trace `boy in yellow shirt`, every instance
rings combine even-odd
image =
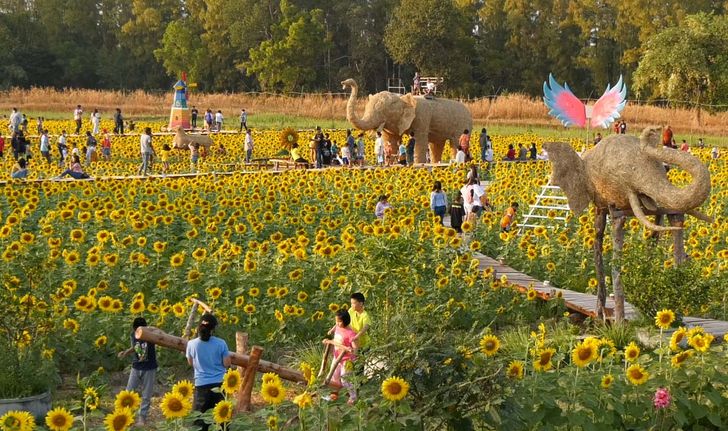
[[[348,311],[351,318],[350,326],[357,334],[352,341],[356,342],[360,351],[364,352],[368,349],[370,340],[368,332],[371,325],[371,320],[369,314],[364,310],[365,298],[363,294],[359,292],[351,294],[350,301],[351,306]]]

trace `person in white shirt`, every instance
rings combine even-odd
[[[50,146],[50,141],[48,135],[48,130],[44,129],[40,139],[40,151],[42,156],[46,159],[48,164],[51,165]]]
[[[481,197],[485,195],[485,190],[477,183],[475,179],[470,179],[466,185],[461,188],[461,193],[463,197],[463,207],[467,220],[474,220],[482,209],[482,204]]]
[[[142,162],[139,168],[138,173],[142,175],[146,176],[148,170],[151,170],[152,159],[154,152],[152,145],[152,137],[151,128],[147,127],[144,131],[140,138],[140,149],[142,160]]]
[[[384,164],[384,141],[381,132],[377,131],[377,137],[375,141],[374,150],[375,154],[377,158],[377,164],[380,166]]]
[[[494,154],[492,147],[493,146],[488,146],[486,149],[485,156],[485,160],[487,163],[491,163],[493,162]]]
[[[538,156],[537,154],[537,160],[548,160],[548,154],[546,150],[544,149],[543,148],[541,152]]]
[[[347,145],[343,145],[341,149],[341,151],[342,165],[347,166],[351,166],[351,150],[349,146]]]
[[[98,111],[98,109],[94,109],[93,113],[91,115],[91,120],[93,129],[92,134],[96,136],[99,132],[100,127],[101,115]]]
[[[80,132],[82,125],[82,117],[83,111],[81,105],[77,105],[76,109],[75,109],[73,114],[74,120],[76,124],[75,134],[78,135]]]
[[[252,152],[254,148],[254,144],[252,136],[252,130],[248,128],[246,132],[244,144],[245,156],[245,162],[250,164],[252,157]]]
[[[711,156],[714,160],[719,158],[719,151],[717,146],[714,146],[711,151]]]
[[[220,109],[215,114],[215,119],[216,131],[220,132],[222,129],[224,119]]]
[[[456,155],[455,159],[455,163],[464,164],[466,156],[464,150],[463,152],[462,148],[459,148]]]
[[[57,141],[57,146],[59,154],[60,159],[59,160],[59,167],[62,167],[64,162],[67,158],[68,153],[67,146],[66,132],[67,131],[63,130]]]
[[[20,126],[22,121],[22,114],[16,109],[18,108],[12,108],[12,112],[9,118],[9,128],[11,132],[17,132],[20,130]]]

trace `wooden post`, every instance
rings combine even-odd
[[[247,352],[248,334],[241,332],[236,332],[236,353],[244,356]],[[243,393],[243,388],[245,384],[244,377],[246,373],[246,367],[238,366],[238,372],[241,377],[242,383],[239,388],[236,395],[237,402],[237,406],[236,411],[241,411],[242,407],[241,403],[244,396]]]
[[[150,342],[160,346],[185,352],[188,340],[168,334],[158,328],[150,327],[138,327],[134,335],[138,340]],[[309,383],[304,375],[299,371],[284,367],[276,363],[260,360],[257,366],[257,370],[261,372],[272,372],[277,374],[283,379],[294,382]],[[247,355],[243,355],[236,353],[230,355],[232,364],[240,366],[247,367],[251,358]]]
[[[682,264],[686,261],[687,256],[684,247],[684,231],[683,227],[685,218],[684,214],[668,214],[669,225],[676,227],[680,227],[681,229],[672,231],[673,245],[673,253],[676,266]]]
[[[249,361],[244,373],[243,382],[237,404],[237,411],[246,411],[246,412],[251,410],[251,403],[252,391],[258,366],[263,350],[260,346],[253,346],[251,352]]]
[[[610,213],[612,217],[612,239],[613,243],[612,260],[612,279],[614,295],[614,318],[617,323],[621,323],[624,319],[624,302],[625,304],[624,292],[621,277],[622,254],[624,239],[624,232],[625,216],[622,214],[617,214],[610,207]]]
[[[198,303],[197,302],[193,302],[184,331],[183,330],[183,335],[182,337],[188,340],[191,334],[191,329],[194,321],[194,317],[196,313],[198,307]]]
[[[324,347],[324,351],[322,356],[322,360],[319,372],[317,376],[317,379],[321,379],[325,374],[326,370],[326,366],[328,362],[328,359],[333,348],[333,346],[327,343]]]
[[[606,224],[607,210],[605,209],[596,208],[594,224],[595,228],[595,240],[593,245],[594,261],[596,274],[596,278],[598,283],[597,290],[597,302],[596,306],[598,319],[606,320],[605,303],[606,305],[606,288],[603,259],[603,243]]]

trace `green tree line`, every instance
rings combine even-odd
[[[409,88],[415,70],[424,76],[443,76],[449,94],[477,96],[516,92],[538,95],[549,71],[570,85],[580,97],[599,97],[605,86],[623,75],[628,83],[636,83],[641,97],[687,98],[704,104],[726,101],[726,12],[728,1],[702,0],[324,0],[1,0],[0,5],[0,88],[38,86],[155,90],[169,88],[172,80],[185,70],[201,91],[338,91],[340,80],[353,77],[366,92],[386,90],[388,78],[401,78]]]

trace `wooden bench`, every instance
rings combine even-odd
[[[253,167],[257,169],[258,170],[262,170],[271,166],[270,159],[266,158],[258,158],[254,159],[251,159],[250,162],[244,162],[243,165],[244,167],[249,168]]]
[[[292,168],[297,170],[299,168],[304,169],[308,168],[309,164],[308,163],[300,162],[293,161],[289,159],[270,159],[269,162],[273,164],[274,170],[279,170],[281,166],[288,169]]]

